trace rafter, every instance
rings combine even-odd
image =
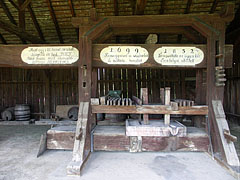
[[[16,3],[12,1],[14,0],[8,0],[18,11],[19,9],[19,7],[15,4]]]
[[[22,10],[18,11],[19,25],[19,27],[23,29],[24,31],[25,29],[25,10]],[[18,4],[20,8],[24,2],[24,0],[18,0]]]
[[[76,15],[72,1],[73,0],[68,0],[68,4],[71,12],[72,17],[76,17]],[[79,30],[77,27],[75,30],[77,35],[77,40],[79,36]]]
[[[6,40],[5,39],[2,35],[1,33],[0,36],[0,40],[1,40],[3,44],[7,44]]]
[[[23,39],[26,40],[31,41],[29,42],[39,44],[42,43],[46,43],[43,41],[38,37],[34,36],[27,32],[15,25],[4,20],[3,21],[0,17],[0,28],[1,28],[9,32],[18,36],[18,37]]]
[[[57,33],[60,43],[64,43],[61,33],[57,19],[52,5],[51,0],[46,0],[47,2],[50,13],[51,16],[55,26],[55,28],[57,32]]]
[[[13,17],[8,8],[3,0],[0,0],[0,4],[8,18],[12,24],[17,25],[17,24]]]
[[[114,15],[117,16],[119,15],[118,2],[118,0],[114,0]]]
[[[144,13],[145,8],[147,3],[147,0],[136,0],[135,8],[134,13],[136,15],[143,15]]]
[[[161,7],[159,13],[160,14],[164,14],[164,10],[166,1],[164,0],[162,0],[161,3]]]
[[[20,11],[24,11],[26,7],[30,4],[32,0],[25,0],[21,5],[20,7],[19,5],[20,9],[19,7]]]
[[[218,4],[219,0],[214,0],[213,4],[212,4],[210,12],[209,11],[210,14],[215,12],[216,8]]]
[[[187,6],[184,13],[187,14],[190,12],[190,8],[192,4],[192,0],[188,0],[187,5]]]
[[[0,0],[0,4],[2,7],[5,13],[10,21],[13,25],[17,25],[16,21],[15,20],[10,12],[8,8],[4,2],[3,0]],[[25,39],[23,39],[19,36],[18,36],[22,42],[22,43],[26,44],[26,43]]]
[[[29,4],[28,7],[27,7],[33,22],[35,27],[38,32],[39,36],[42,41],[45,41],[45,39],[43,35],[42,31],[36,17],[34,12],[31,6],[31,4]]]

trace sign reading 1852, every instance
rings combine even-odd
[[[133,64],[138,65],[136,64],[141,64],[147,61],[149,56],[148,52],[146,49],[139,46],[109,46],[101,50],[100,57],[102,61],[108,64]]]
[[[156,49],[154,53],[154,58],[156,62],[162,65],[173,66],[193,66],[202,62],[204,58],[204,54],[202,50],[198,48],[194,47],[163,47]]]

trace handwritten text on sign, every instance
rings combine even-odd
[[[154,58],[157,63],[164,65],[173,66],[177,65],[178,66],[193,66],[202,62],[204,58],[204,54],[202,50],[198,48],[194,47],[162,47],[155,50],[154,54]]]
[[[133,64],[138,65],[136,64],[141,64],[147,61],[149,56],[148,52],[146,49],[139,46],[109,46],[105,48],[100,52],[100,57],[102,61],[108,64]]]
[[[75,62],[79,59],[79,53],[77,49],[71,46],[48,46],[46,47],[29,47],[24,49],[21,54],[21,57],[24,62],[28,64],[71,64]]]

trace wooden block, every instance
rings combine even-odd
[[[47,131],[47,149],[59,149],[72,150],[74,145],[75,135],[76,126],[56,126],[58,127],[51,128],[51,129]]]
[[[147,105],[148,103],[148,89],[146,88],[141,88],[141,92],[140,93],[141,95],[140,96],[142,100],[144,105]],[[149,124],[149,115],[148,114],[144,114],[143,117],[143,121],[145,125]]]
[[[182,137],[186,136],[187,129],[186,126],[182,125],[182,124],[176,121],[170,122],[172,123],[168,126],[166,126],[162,120],[150,120],[148,125],[144,125],[140,124],[138,120],[132,120],[128,119],[127,121],[126,119],[126,135],[129,136],[159,136],[164,137],[175,136]]]
[[[56,121],[49,119],[40,119],[39,121],[35,121],[35,125],[64,125],[62,126],[66,125],[64,126],[72,125],[76,125],[77,123],[77,121],[67,120]]]

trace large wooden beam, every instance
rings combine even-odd
[[[8,66],[13,67],[36,68],[46,68],[53,67],[51,68],[68,67],[77,67],[78,63],[78,62],[72,64],[66,65],[31,65],[24,63],[21,59],[21,53],[25,48],[30,47],[45,46],[47,46],[42,44],[36,45],[24,45],[12,46],[14,45],[8,46],[0,46],[0,50],[1,54],[0,59],[0,65]],[[94,67],[114,67],[114,66],[126,68],[134,68],[155,67],[159,67],[164,68],[164,66],[160,66],[162,65],[156,63],[153,58],[153,52],[158,48],[164,46],[166,46],[166,44],[139,44],[139,46],[143,47],[149,51],[149,59],[146,63],[139,65],[110,65],[102,62],[100,58],[100,51],[104,48],[109,46],[113,44],[94,44],[93,47],[92,60],[93,58],[92,65]],[[232,66],[232,54],[233,46],[231,45],[225,45],[225,68],[231,68]],[[191,45],[181,44],[181,46],[193,46],[202,49],[204,53],[205,55],[206,53],[206,45],[194,45],[196,44]],[[196,68],[206,68],[206,54],[205,58],[202,63],[196,66]],[[57,45],[58,46],[72,46],[76,48],[78,48],[79,47],[75,44],[66,44],[62,45]],[[46,45],[48,46],[57,46],[53,44],[52,44]],[[122,44],[123,46],[127,46],[129,44]],[[81,53],[83,51],[80,51],[80,55]],[[180,45],[175,45],[178,46]]]
[[[33,22],[35,27],[38,32],[40,39],[44,42],[45,42],[45,38],[44,37],[41,29],[36,17],[34,12],[31,6],[31,4],[29,4],[28,7],[27,7]]]
[[[51,0],[46,0],[47,2],[51,17],[52,17],[53,22],[55,26],[56,31],[59,39],[60,43],[64,43],[61,32],[59,26],[55,13],[52,5]]]
[[[0,28],[1,28],[13,34],[14,34],[23,39],[26,40],[30,41],[32,43],[39,44],[43,44],[46,43],[39,38],[30,34],[27,32],[23,30],[17,26],[8,22],[5,21],[0,18]]]
[[[195,106],[187,107],[189,106],[183,107],[178,107],[178,110],[174,111],[173,109],[172,111],[170,106],[162,105],[155,105],[129,106],[118,106],[98,105],[92,105],[92,113],[111,113],[122,114],[120,113],[127,114],[176,114],[195,115],[207,115],[208,113],[208,106]]]
[[[216,101],[212,101],[213,110],[216,121],[218,133],[219,133],[218,136],[220,139],[221,146],[224,147],[220,149],[221,151],[221,153],[225,161],[231,166],[240,167],[239,159],[233,142],[225,137],[228,137],[224,135],[227,133],[225,132],[229,132],[229,128],[228,125],[224,111],[223,106],[221,101],[218,101],[214,100]],[[230,132],[228,135],[230,136]]]

